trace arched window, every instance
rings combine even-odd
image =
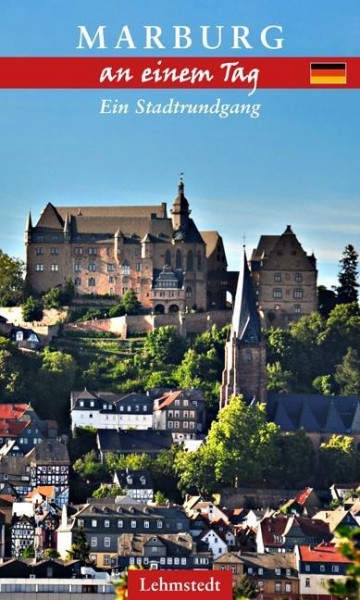
[[[201,251],[198,251],[197,254],[197,269],[200,270],[202,269],[202,264]]]
[[[165,264],[171,266],[171,255],[169,250],[167,250],[165,256]]]
[[[182,268],[182,259],[181,252],[182,251],[178,250],[176,252],[176,268],[178,269]]]
[[[187,269],[188,271],[192,271],[193,269],[193,254],[191,250],[188,252],[187,259]]]

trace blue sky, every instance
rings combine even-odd
[[[360,118],[358,90],[257,91],[250,101],[262,104],[260,119],[233,117],[226,119],[207,116],[146,116],[130,114],[119,117],[98,115],[100,98],[105,97],[131,103],[140,98],[162,102],[172,97],[184,102],[213,102],[219,97],[229,103],[249,101],[246,91],[94,91],[0,90],[0,247],[14,255],[23,256],[23,230],[27,212],[31,208],[35,221],[45,203],[66,204],[171,202],[175,194],[179,172],[184,170],[187,195],[195,221],[201,229],[218,229],[223,236],[231,268],[236,268],[244,234],[249,251],[255,246],[260,235],[281,233],[290,223],[308,252],[314,251],[318,259],[320,283],[335,284],[339,258],[345,245],[351,243],[360,250],[359,157]],[[194,30],[194,44],[187,55],[208,54],[196,42],[198,25],[248,25],[253,33],[254,51],[238,53],[229,50],[227,35],[222,50],[212,53],[224,56],[260,55],[285,56],[360,56],[360,6],[358,0],[348,0],[341,4],[322,0],[291,3],[284,0],[205,1],[123,0],[0,0],[0,56],[77,56],[77,25],[84,24],[90,29],[101,24],[108,25],[109,40],[115,39],[122,25],[128,24],[141,47],[143,24],[157,24],[165,30],[164,40],[170,43],[171,24],[189,25]],[[258,41],[260,28],[270,24],[281,24],[284,29],[284,50],[275,53],[262,48]],[[105,52],[93,51],[82,55],[117,55],[112,49]],[[128,54],[155,55],[140,49]],[[167,50],[162,55],[180,55],[179,51]]]

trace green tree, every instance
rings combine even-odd
[[[356,302],[358,301],[358,289],[359,285],[357,281],[358,275],[358,254],[353,246],[350,244],[345,247],[342,258],[340,261],[340,269],[338,277],[339,283],[336,289],[337,293],[337,302],[341,304]]]
[[[47,559],[55,559],[60,558],[60,555],[58,551],[54,548],[49,548],[44,551],[44,558]]]
[[[134,290],[131,289],[124,293],[122,297],[122,301],[121,302],[124,308],[126,314],[130,315],[134,315],[139,314],[140,309],[141,305]]]
[[[328,396],[333,395],[333,376],[331,375],[319,375],[314,379],[313,383],[313,387],[316,391],[318,393],[322,395]]]
[[[255,582],[251,580],[248,576],[244,574],[238,580],[234,587],[233,594],[233,600],[250,600],[258,597],[259,591]]]
[[[318,308],[319,312],[322,317],[327,318],[332,310],[336,305],[336,300],[337,300],[335,292],[332,290],[327,289],[325,285],[320,285],[317,290],[318,292]]]
[[[34,558],[35,556],[35,550],[33,545],[29,545],[22,551],[21,556],[21,557],[26,559],[29,558]]]
[[[360,396],[360,357],[358,351],[351,348],[349,348],[341,363],[336,367],[335,376],[335,380],[339,387],[341,395],[350,396]]]
[[[27,322],[37,321],[41,321],[43,317],[43,305],[41,300],[36,300],[33,296],[29,296],[23,305],[22,310],[22,316],[24,321]]]
[[[335,580],[330,581],[329,586],[329,593],[337,598],[342,598],[346,600],[358,600],[360,588],[360,528],[351,529],[346,527],[341,527],[336,533],[338,540],[338,548],[342,555],[351,561],[347,570],[347,579]]]
[[[43,304],[46,308],[51,309],[57,309],[61,307],[62,303],[62,296],[61,289],[58,287],[52,287],[42,298]]]
[[[219,489],[219,485],[216,480],[214,470],[214,456],[210,453],[205,445],[202,445],[196,452],[188,452],[181,450],[177,455],[175,461],[175,469],[179,478],[178,485],[179,490],[184,494],[188,493],[203,494],[209,497]]]
[[[169,326],[161,327],[149,332],[147,335],[144,346],[144,350],[150,358],[160,364],[179,364],[183,357],[186,346],[184,338],[178,334],[175,327]]]
[[[53,351],[49,348],[45,348],[42,357],[42,365],[37,377],[36,386],[36,400],[34,400],[34,404],[44,418],[49,417],[49,400],[51,397],[51,417],[59,421],[62,425],[66,425],[69,420],[69,405],[70,393],[74,388],[75,376],[77,372],[77,366],[75,361],[71,355],[63,353],[59,351]]]
[[[154,500],[156,504],[161,505],[163,505],[169,502],[168,498],[161,491],[157,491],[154,496]]]
[[[68,276],[65,281],[61,291],[61,295],[62,305],[69,305],[72,301],[74,299],[75,293],[75,288],[74,283],[71,277],[69,276]]]
[[[25,266],[23,261],[11,257],[1,250],[0,251],[0,306],[13,306],[18,305],[22,302],[24,295],[24,281],[23,277]]]
[[[287,392],[291,391],[293,383],[293,374],[289,371],[283,371],[280,362],[276,361],[275,363],[267,365],[267,390],[270,392]]]
[[[357,465],[357,457],[353,438],[349,436],[333,435],[329,441],[320,445],[319,454],[318,479],[325,487],[337,481],[346,482],[354,481],[356,477]]]
[[[9,340],[4,338],[0,338],[0,400],[13,400],[20,401],[25,399],[29,390],[26,391],[25,365],[26,359],[20,350]]]
[[[109,498],[119,496],[126,496],[127,494],[127,490],[116,486],[102,484],[92,493],[92,497],[97,498]]]
[[[89,563],[91,562],[89,557],[90,553],[90,546],[87,541],[85,533],[82,528],[76,528],[73,532],[73,539],[71,549],[69,552],[71,559],[76,560],[80,560]]]
[[[286,433],[279,437],[278,443],[281,455],[281,461],[276,474],[279,479],[279,484],[291,489],[298,487],[304,487],[309,485],[312,480],[314,472],[314,465],[316,462],[316,456],[313,444],[302,428],[294,433]]]

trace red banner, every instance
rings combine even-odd
[[[5,89],[197,89],[248,89],[254,92],[258,89],[331,89],[360,88],[360,58],[318,57],[245,57],[157,57],[132,57],[128,58],[102,57],[0,57],[0,88]],[[341,66],[342,77],[329,78],[313,77],[316,63],[332,66],[334,75],[339,72],[337,65]]]
[[[146,570],[129,570],[128,575],[129,600],[185,600],[228,600],[232,600],[232,582],[233,576],[231,571],[212,571],[172,570],[168,571]]]

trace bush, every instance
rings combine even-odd
[[[34,298],[34,297],[30,296],[26,301],[23,306],[22,311],[22,316],[24,321],[28,322],[37,321],[41,321],[43,317],[43,305],[41,301]]]

